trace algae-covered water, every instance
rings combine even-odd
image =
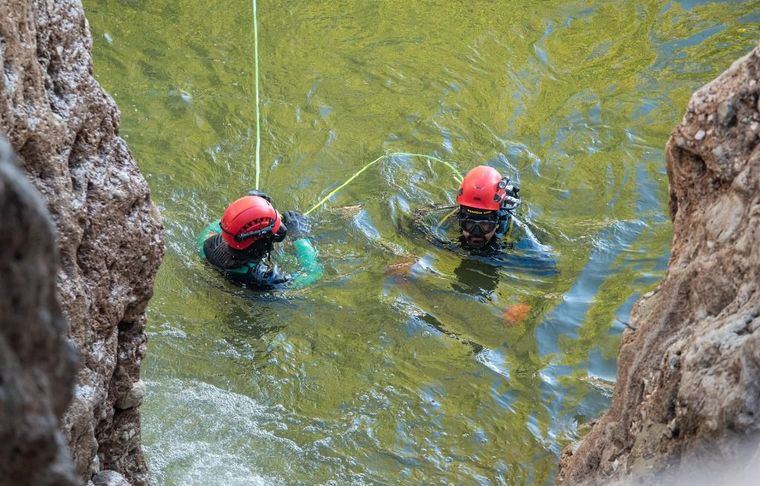
[[[255,124],[252,7],[249,1],[127,0],[84,0],[94,39],[95,74],[122,109],[122,131],[151,187],[166,224],[167,253],[149,310],[149,354],[142,367],[149,391],[142,409],[145,452],[156,484],[401,483],[516,484],[552,482],[561,448],[580,435],[579,427],[609,405],[618,342],[633,303],[664,275],[671,237],[663,148],[692,91],[725,69],[760,37],[760,2],[636,1],[260,1],[259,14],[262,133],[262,185],[281,210],[305,210],[370,160],[390,151],[418,152],[452,161],[462,171],[486,162],[520,181],[524,202],[521,214],[556,257],[556,272],[535,272],[518,264],[499,269],[430,244],[406,224],[416,208],[453,201],[455,185],[447,168],[407,157],[395,157],[369,170],[314,214],[314,237],[326,272],[322,281],[307,290],[264,296],[238,291],[196,260],[194,241],[202,227],[254,184]]]

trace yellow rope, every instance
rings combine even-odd
[[[254,42],[254,60],[255,82],[255,100],[256,122],[256,139],[255,160],[256,164],[255,189],[258,190],[260,185],[260,143],[261,139],[260,134],[260,119],[259,96],[259,64],[258,41],[257,0],[252,0],[253,12]]]
[[[307,216],[322,205],[360,175],[372,166],[383,159],[395,156],[410,156],[419,157],[438,162],[443,164],[450,168],[454,174],[454,178],[458,184],[462,179],[462,175],[455,166],[448,162],[435,157],[423,154],[400,152],[382,155],[368,163],[343,183],[324,197],[311,208],[303,214]]]

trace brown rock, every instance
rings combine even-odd
[[[57,292],[62,308],[70,323],[69,336],[82,354],[83,364],[77,376],[74,398],[63,419],[64,433],[71,447],[78,475],[84,482],[101,468],[115,470],[138,485],[147,481],[146,466],[140,449],[139,408],[117,409],[117,405],[139,379],[139,366],[145,351],[145,309],[163,252],[162,228],[145,182],[123,140],[117,136],[120,115],[112,99],[106,95],[92,76],[91,39],[80,1],[8,0],[0,3],[0,65],[0,133],[5,133],[18,153],[28,177],[43,196],[57,228],[61,268],[57,278]]]
[[[60,418],[70,400],[76,364],[76,353],[65,338],[67,325],[55,297],[55,277],[57,266],[53,225],[42,200],[23,175],[10,161],[10,150],[5,141],[0,139],[0,402],[0,480],[3,484],[68,485],[77,484],[71,459],[60,429]]]
[[[624,333],[618,358],[618,376],[611,406],[580,444],[564,449],[557,482],[567,484],[631,481],[648,482],[696,476],[689,471],[697,465],[708,471],[724,471],[723,464],[746,465],[758,450],[760,427],[760,230],[760,145],[753,129],[760,120],[758,111],[760,63],[760,45],[719,77],[693,94],[682,123],[676,128],[667,145],[667,168],[670,181],[670,206],[674,227],[672,253],[667,274],[655,293],[640,300],[632,311],[631,328]]]

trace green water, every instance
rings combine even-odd
[[[398,483],[519,484],[552,482],[561,448],[579,435],[578,427],[609,405],[619,338],[634,301],[657,283],[666,268],[671,234],[663,146],[693,90],[725,69],[760,37],[760,2],[643,1],[629,2],[577,1],[294,2],[262,0],[259,5],[262,103],[262,184],[281,210],[306,209],[371,159],[390,151],[420,152],[453,161],[463,172],[486,161],[520,181],[525,202],[521,213],[557,257],[557,275],[537,275],[515,266],[499,271],[434,246],[402,228],[415,208],[451,201],[455,189],[448,169],[399,157],[372,169],[314,214],[315,238],[327,276],[312,288],[285,295],[257,296],[238,291],[198,262],[194,253],[194,236],[232,200],[254,186],[254,125],[251,4],[245,1],[194,2],[185,0],[84,0],[94,39],[95,74],[122,109],[122,131],[150,185],[166,224],[167,252],[149,311],[149,353],[142,370],[150,389],[143,408],[143,442],[156,484]],[[506,327],[502,310],[516,303],[532,306],[526,321]],[[389,265],[413,260],[408,275],[388,270]],[[330,209],[360,203],[363,209],[339,212]]]

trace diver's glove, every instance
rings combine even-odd
[[[284,213],[283,218],[285,224],[287,228],[288,233],[294,240],[305,237],[310,233],[310,223],[308,218],[302,214],[295,211],[288,211]]]
[[[513,214],[521,204],[521,198],[519,194],[520,188],[517,184],[510,182],[508,178],[504,178],[500,183],[500,187],[505,190],[505,195],[501,202],[502,210]]]
[[[262,198],[273,204],[272,198],[269,195],[262,191],[256,190],[251,190],[246,194],[249,196],[257,196]]]

